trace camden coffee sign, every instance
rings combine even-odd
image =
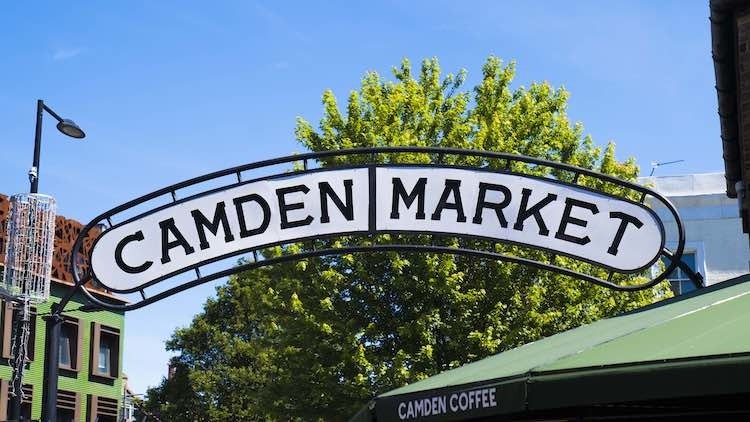
[[[631,273],[643,270],[654,263],[664,247],[664,232],[662,224],[654,212],[639,203],[550,179],[484,170],[441,166],[378,165],[339,169],[321,169],[245,182],[183,199],[113,226],[99,237],[91,252],[91,272],[98,281],[114,291],[129,292],[192,268],[266,246],[334,235],[365,233],[394,233],[403,232],[468,236],[535,247],[589,262],[620,273]]]

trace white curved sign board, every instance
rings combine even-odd
[[[234,185],[221,190],[195,196],[134,218],[105,231],[97,240],[91,253],[91,267],[95,279],[114,291],[127,292],[210,262],[266,246],[338,234],[399,232],[440,233],[477,237],[540,248],[593,263],[619,272],[630,273],[645,269],[655,262],[664,245],[664,229],[656,214],[643,205],[549,179],[468,169],[406,166],[380,166],[380,167],[321,170]]]

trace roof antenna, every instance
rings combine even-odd
[[[649,175],[649,177],[653,176],[657,167],[661,167],[662,166],[683,162],[686,160],[681,159],[677,160],[665,162],[657,162],[655,161],[651,162],[651,171]]]

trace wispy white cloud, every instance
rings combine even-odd
[[[298,30],[283,17],[271,9],[259,3],[254,3],[256,15],[268,24],[271,29],[285,33],[297,41],[305,44],[309,44],[309,39],[305,34]]]
[[[80,48],[75,48],[69,49],[62,48],[55,50],[53,54],[52,59],[56,61],[62,61],[71,59],[81,54],[83,50]]]

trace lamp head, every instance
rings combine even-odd
[[[59,131],[66,135],[77,139],[81,139],[85,137],[84,131],[73,121],[69,119],[61,119],[56,126]]]

